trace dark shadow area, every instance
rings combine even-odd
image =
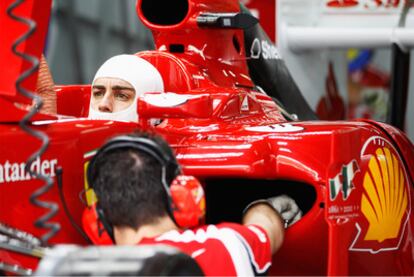
[[[186,16],[189,8],[188,1],[186,0],[165,1],[161,0],[143,0],[141,3],[142,12],[144,16],[147,20],[153,24],[158,25],[164,26],[173,25],[180,23]]]
[[[311,209],[315,202],[316,198],[316,191],[313,186],[303,183],[280,180],[264,180],[242,179],[210,179],[206,181],[206,224],[215,224],[223,221],[240,222],[242,217],[242,213],[245,207],[251,202],[258,199],[263,199],[284,194],[289,196],[295,200],[302,211],[304,215]]]

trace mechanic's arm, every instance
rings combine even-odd
[[[268,202],[264,201],[259,201],[253,203],[247,207],[244,214],[242,222],[244,225],[248,225],[253,224],[259,226],[264,229],[268,236],[270,241],[270,245],[272,256],[281,247],[284,237],[284,222],[279,214]]]

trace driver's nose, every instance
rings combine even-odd
[[[98,106],[99,111],[101,112],[105,112],[112,113],[113,111],[113,100],[112,93],[111,91],[107,91],[104,96],[100,102]]]

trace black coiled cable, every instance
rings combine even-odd
[[[400,15],[398,26],[401,27],[405,27],[406,23],[406,19],[409,11],[413,6],[414,4],[414,0],[406,0],[406,1],[403,7],[402,11]]]
[[[50,190],[53,185],[53,179],[49,176],[44,175],[39,172],[32,171],[31,168],[32,163],[45,152],[49,145],[49,137],[43,132],[29,128],[30,120],[41,108],[43,104],[41,97],[27,90],[22,86],[22,82],[38,70],[39,64],[39,60],[38,58],[19,51],[18,46],[23,42],[33,35],[36,29],[36,23],[32,20],[18,16],[13,13],[14,9],[23,3],[26,0],[16,0],[7,8],[7,13],[11,18],[28,26],[30,29],[15,41],[12,47],[12,52],[19,57],[29,62],[32,66],[18,77],[16,84],[17,91],[22,95],[32,100],[34,104],[30,110],[19,123],[20,128],[28,134],[37,138],[43,142],[40,149],[31,155],[26,162],[25,170],[31,174],[32,176],[45,182],[45,185],[33,192],[30,198],[30,202],[34,205],[48,210],[48,212],[35,221],[34,225],[39,228],[51,230],[41,237],[41,241],[45,246],[49,239],[53,237],[60,229],[60,224],[51,222],[48,221],[57,214],[59,207],[56,203],[42,201],[38,199]]]

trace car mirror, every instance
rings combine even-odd
[[[169,92],[165,93],[159,92],[148,92],[140,96],[138,100],[138,113],[141,118],[209,118],[212,114],[212,102],[209,94],[200,94],[196,95],[192,94],[178,94]]]

